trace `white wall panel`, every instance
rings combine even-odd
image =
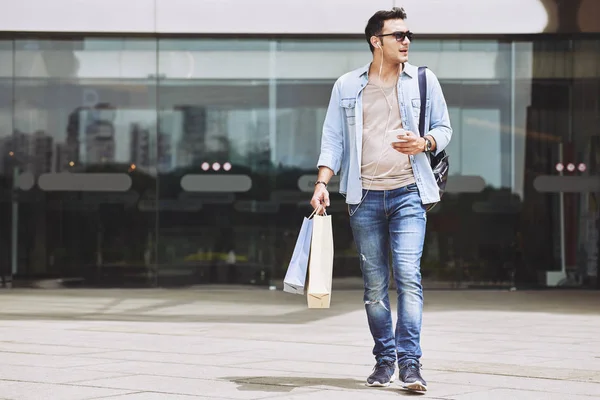
[[[540,0],[319,0],[103,0],[0,0],[0,31],[110,32],[232,34],[361,34],[369,17],[377,10],[390,8],[395,4],[405,7],[411,29],[416,32],[430,34],[490,34],[535,33],[542,32],[557,19],[555,7],[549,7],[550,16]]]
[[[72,32],[153,32],[155,28],[155,17],[154,0],[103,0],[99,1],[91,0],[0,0],[0,31]]]
[[[362,33],[369,17],[375,12],[381,9],[391,9],[394,0],[349,1],[345,0],[272,0],[157,0],[157,32],[182,33],[194,32],[211,33],[283,33],[306,34],[316,33],[331,34]]]
[[[541,0],[403,0],[397,0],[396,4],[402,4],[408,15],[407,21],[411,29],[415,32],[431,34],[496,34],[539,33],[543,32],[549,21],[548,14]]]

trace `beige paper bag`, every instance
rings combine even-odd
[[[333,243],[332,223],[331,216],[327,215],[315,215],[313,222],[313,230],[311,242],[311,250],[309,264],[307,298],[308,308],[330,308],[334,252]]]

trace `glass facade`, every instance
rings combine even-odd
[[[0,39],[0,270],[3,280],[17,284],[45,278],[61,278],[66,284],[89,286],[162,286],[218,283],[268,285],[281,283],[302,221],[311,211],[309,202],[315,177],[322,125],[333,82],[343,73],[369,62],[370,55],[363,39],[206,39],[83,37],[64,39],[26,39],[21,37]],[[566,40],[555,38],[531,40],[415,40],[411,49],[411,63],[430,67],[438,75],[447,100],[455,134],[448,150],[452,161],[447,193],[442,203],[430,213],[422,268],[425,287],[530,287],[564,285],[593,288],[598,285],[600,129],[600,38]],[[333,192],[335,278],[361,276],[343,197]]]

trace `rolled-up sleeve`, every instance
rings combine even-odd
[[[453,131],[451,127],[448,109],[440,83],[434,73],[427,69],[429,87],[431,87],[430,98],[431,103],[430,126],[430,130],[426,133],[432,136],[436,143],[435,155],[444,150],[449,143],[451,139]]]
[[[318,160],[317,167],[329,167],[336,175],[340,171],[343,154],[343,127],[344,117],[340,103],[340,91],[339,89],[340,81],[338,80],[333,87],[323,127],[321,143],[321,148],[320,155]]]

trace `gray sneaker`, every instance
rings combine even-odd
[[[371,375],[367,379],[366,385],[372,387],[387,387],[394,381],[395,377],[395,362],[391,361],[379,360],[375,366]]]
[[[421,365],[418,361],[414,360],[407,360],[399,366],[399,377],[402,383],[402,387],[409,390],[414,391],[422,392],[427,391],[427,383],[422,376],[420,372]]]

